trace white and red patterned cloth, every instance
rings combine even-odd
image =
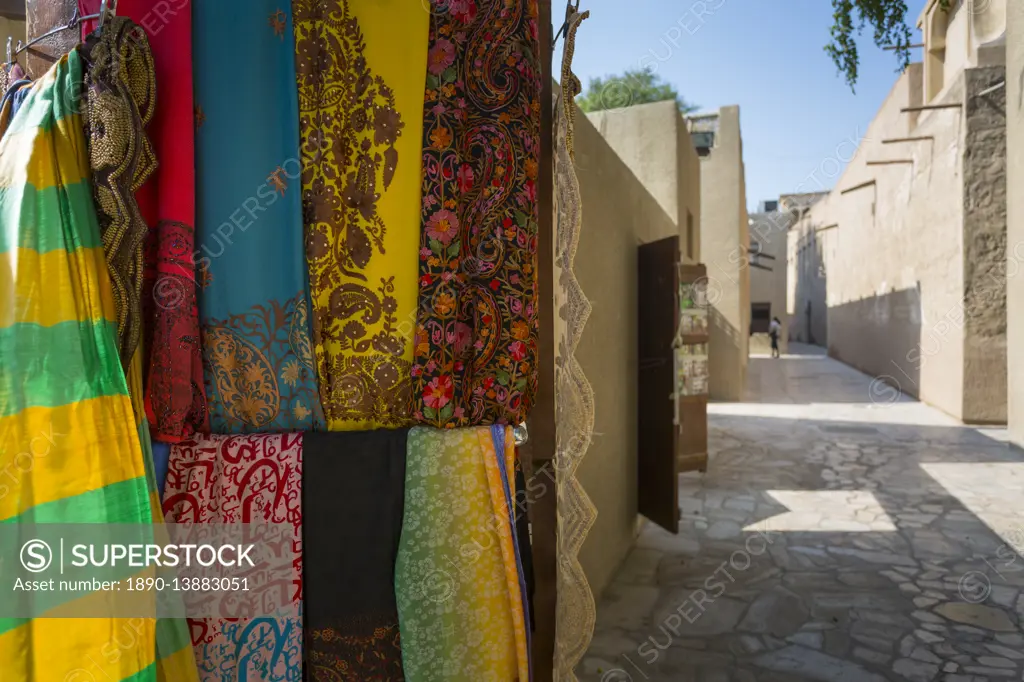
[[[172,448],[162,503],[168,524],[244,524],[271,529],[279,547],[259,548],[291,562],[290,580],[280,570],[252,572],[247,591],[220,596],[231,608],[230,616],[252,612],[253,618],[223,617],[189,618],[192,641],[203,682],[224,682],[245,679],[273,682],[296,682],[302,679],[302,434],[272,435],[257,434],[237,436],[205,436],[176,443]]]

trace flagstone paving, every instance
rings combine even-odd
[[[969,428],[807,347],[796,347],[794,356],[750,359],[748,402],[709,406],[711,460],[707,473],[680,476],[681,530],[676,537],[649,522],[598,605],[598,622],[592,645],[577,671],[582,682],[660,681],[731,682],[972,682],[1024,679],[1024,455],[1005,444],[1005,430]]]

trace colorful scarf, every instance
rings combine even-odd
[[[212,431],[219,433],[275,432],[317,430],[324,426],[317,387],[309,325],[309,306],[303,242],[297,100],[290,4],[272,0],[195,0],[193,10],[197,134],[196,138],[199,306],[201,316],[206,385]]]
[[[0,469],[19,472],[20,479],[0,501],[0,522],[18,524],[42,523],[145,524],[160,516],[152,506],[151,480],[118,350],[115,305],[89,179],[89,159],[80,106],[83,65],[77,49],[57,62],[29,91],[22,108],[0,142],[0,282],[0,355],[4,360],[0,381]],[[196,679],[191,650],[178,639],[180,621],[118,618],[0,619],[0,665],[6,682],[95,678],[144,682]],[[109,655],[112,640],[128,632],[115,657]],[[25,470],[24,457],[32,458],[32,466]]]
[[[271,524],[291,526],[291,547],[302,548],[302,512],[303,438],[297,435],[210,436],[173,445],[164,493],[164,508],[168,521],[176,523]],[[192,640],[203,682],[234,682],[238,680],[260,680],[264,682],[296,682],[302,679],[302,549],[292,565],[293,582],[285,596],[279,583],[251,584],[244,598],[258,613],[269,604],[279,604],[278,617],[238,618],[190,618]]]
[[[525,608],[513,528],[513,492],[507,483],[514,468],[514,440],[510,429],[492,433],[492,427],[444,430],[417,427],[410,430],[407,453],[404,518],[395,579],[405,676],[410,682],[509,682],[530,680]]]
[[[353,433],[310,433],[304,437],[305,473],[303,499],[306,521],[304,525],[306,645],[310,679],[315,682],[334,682],[338,680],[373,680],[379,682],[398,682],[404,679],[395,593],[395,565],[401,535],[406,452],[408,431],[403,429]]]
[[[417,257],[420,205],[420,143],[422,135],[422,102],[427,50],[428,16],[419,0],[294,0],[295,32],[303,166],[303,203],[313,307],[315,348],[322,403],[330,431],[399,427],[410,423],[409,399],[417,289]]]
[[[540,123],[540,63],[537,27],[537,0],[431,0],[432,9],[424,122],[422,223],[419,306],[415,346],[413,408],[416,421],[439,427],[522,422],[530,409],[537,384],[537,188]]]
[[[136,193],[137,202],[149,228],[145,241],[142,298],[145,346],[150,349],[145,382],[145,406],[153,438],[174,442],[209,429],[203,376],[195,275],[194,237],[195,211],[195,185],[193,80],[191,67],[192,45],[191,0],[178,0],[160,12],[151,0],[119,0],[117,14],[131,18],[147,32],[155,66],[158,107],[147,129],[160,163],[152,177]],[[77,0],[82,16],[99,12],[100,0]],[[87,22],[84,31],[92,30],[94,22]]]

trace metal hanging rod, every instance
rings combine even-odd
[[[111,0],[102,0],[101,8],[99,13],[83,16],[79,15],[79,8],[76,6],[73,14],[67,25],[55,28],[43,34],[20,46],[13,53],[15,56],[26,50],[33,45],[61,32],[76,28],[84,22],[93,19],[100,19],[100,24],[98,28],[102,28],[107,16],[116,16],[116,2],[111,2]]]

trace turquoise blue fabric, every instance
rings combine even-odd
[[[196,259],[206,388],[213,433],[243,433],[322,430],[324,425],[313,361],[302,218],[298,111],[291,4],[277,0],[193,0],[193,54],[196,113]]]

